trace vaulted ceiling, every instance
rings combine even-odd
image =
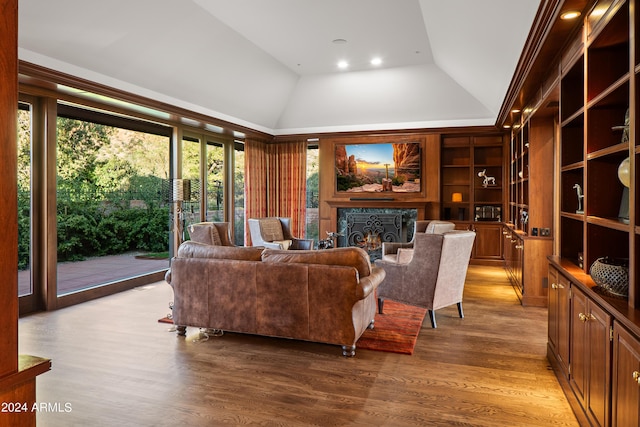
[[[96,0],[19,0],[19,56],[22,60],[275,135],[344,131],[494,125],[537,10],[540,0]],[[349,61],[349,67],[343,70],[336,67],[339,60]],[[380,57],[382,65],[371,66],[370,59]]]

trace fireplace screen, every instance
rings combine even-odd
[[[368,252],[372,261],[381,258],[382,242],[406,242],[413,233],[413,226],[415,219],[415,210],[393,209],[339,209],[339,229],[343,235],[338,242],[338,246],[359,246]]]

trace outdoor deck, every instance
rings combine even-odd
[[[150,259],[136,258],[136,254],[113,255],[93,258],[82,261],[58,263],[58,296],[100,285],[165,269],[169,267],[169,259]],[[30,294],[30,270],[23,270],[18,273],[19,295]]]

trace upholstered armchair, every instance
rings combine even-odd
[[[447,221],[433,220],[417,220],[415,224],[413,237],[411,241],[406,243],[400,242],[382,242],[382,259],[393,262],[397,261],[399,256],[405,258],[410,254],[414,244],[416,234],[420,233],[435,234],[441,234],[455,229],[455,224]]]
[[[229,222],[201,222],[199,223],[192,224],[187,227],[187,231],[191,240],[199,243],[203,243],[208,245],[227,246],[235,246],[231,239],[230,226]]]
[[[422,307],[428,310],[432,327],[436,329],[435,310],[451,305],[457,304],[459,315],[463,319],[462,301],[464,285],[472,248],[476,233],[472,231],[450,231],[440,234],[416,233],[412,250],[407,258],[399,256],[397,261],[393,262],[382,259],[376,261],[375,265],[384,268],[386,275],[384,280],[379,286],[377,291],[379,313],[383,313],[384,300],[389,299],[410,305]]]
[[[308,250],[313,249],[314,240],[308,239],[301,239],[292,236],[290,227],[291,219],[284,217],[268,217],[270,218],[249,219],[248,223],[250,231],[252,246],[264,246],[265,248],[276,249]]]

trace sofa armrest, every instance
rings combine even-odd
[[[290,249],[299,250],[313,250],[314,246],[314,240],[312,239],[304,239],[292,238],[292,244],[290,248]]]
[[[365,298],[377,289],[380,284],[384,279],[386,274],[383,268],[372,266],[370,275],[365,277],[360,277],[360,286],[356,295],[360,300]]]
[[[390,242],[383,242],[382,245],[382,255],[396,254],[399,248],[413,248],[413,243]]]

